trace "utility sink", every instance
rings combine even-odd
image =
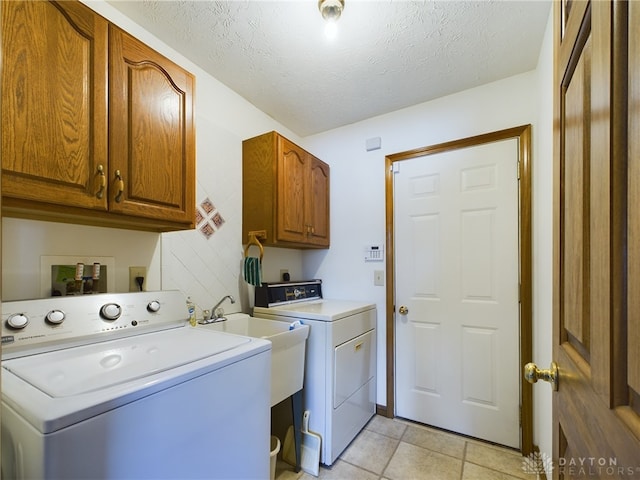
[[[203,325],[198,325],[198,328],[208,328],[227,333],[265,339],[272,343],[271,386],[271,406],[275,405],[299,390],[303,388],[306,340],[309,334],[310,327],[306,325],[296,325],[294,329],[290,329],[290,323],[253,317],[243,313],[226,314],[226,321]]]

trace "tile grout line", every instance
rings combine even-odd
[[[488,465],[471,460],[467,461],[466,459],[467,449],[467,445],[475,443],[484,446],[488,448],[495,448],[501,450],[507,450],[507,447],[501,447],[496,445],[490,446],[486,445],[482,442],[467,440],[469,441],[465,441],[463,468],[464,472],[464,464],[469,463],[475,466],[492,471],[503,476],[507,476],[515,480],[521,480],[520,476],[513,475],[511,471],[506,471],[496,468],[492,465]]]
[[[458,460],[461,460],[461,475],[461,480],[464,472],[464,465],[466,458],[467,445],[469,444],[469,440],[465,439],[462,457],[459,458],[454,455],[410,442],[403,440],[409,430],[410,424],[403,424],[405,428],[399,438],[371,429],[367,428],[370,432],[383,436],[392,440],[396,440],[399,442],[384,468],[381,475],[377,478],[379,480],[383,477],[385,471],[402,442],[415,447],[434,453]],[[352,465],[375,474],[377,473],[363,467],[351,464]],[[428,426],[424,426],[427,430],[437,432],[437,429],[433,429]],[[453,435],[459,438],[465,438],[462,436],[454,433]]]
[[[462,480],[464,476],[464,472],[466,460],[468,441],[465,441],[464,444],[462,459],[461,467],[460,480]]]
[[[337,459],[358,469],[377,475],[377,479],[380,480],[384,477],[384,473],[398,449],[403,437],[408,429],[406,425],[402,433],[399,438],[394,437],[385,433],[380,432],[370,428],[369,422],[363,429],[361,432],[365,430],[370,432],[387,438],[391,440],[397,441],[397,445],[390,456],[388,460],[383,467],[380,473],[374,471],[360,465],[355,464],[343,459],[341,454]]]
[[[377,476],[378,480],[380,480],[381,479],[383,475],[376,472],[360,465],[355,464],[350,462],[349,461],[338,458],[331,467],[327,468],[330,469],[339,461],[346,464],[351,466],[357,469],[357,470],[361,470],[365,472],[370,473]],[[381,473],[384,473],[384,469],[383,472]]]
[[[515,479],[520,477],[512,476],[512,472],[507,472],[497,469],[493,466],[489,466],[471,461],[467,461],[466,457],[469,453],[469,447],[473,445],[478,444],[489,448],[494,447],[499,450],[503,450],[504,448],[479,440],[467,438],[463,435],[452,432],[446,432],[458,438],[464,438],[464,444],[461,458],[456,456],[439,450],[435,450],[429,447],[417,444],[404,440],[413,423],[396,422],[404,427],[401,434],[397,436],[392,431],[381,431],[370,427],[374,426],[370,423],[363,429],[380,436],[397,442],[395,447],[388,460],[384,466],[380,474],[367,468],[367,467],[351,463],[339,457],[340,460],[354,467],[372,474],[379,480],[386,478],[384,475],[394,456],[397,452],[402,442],[422,449],[452,458],[461,460],[461,464],[460,479],[464,478],[465,468],[465,464],[468,462],[499,474],[506,475]],[[423,427],[432,432],[439,432],[439,429],[435,429],[418,423],[415,428]]]
[[[392,460],[394,456],[397,452],[403,437],[407,429],[405,428],[402,435],[398,441],[396,446],[393,452],[384,466],[378,478],[380,479],[384,476],[385,472]]]
[[[408,429],[405,424],[401,435],[397,438],[378,432],[373,431],[373,432],[386,437],[393,440],[398,440],[395,448],[391,454],[388,460],[382,469],[381,473],[378,476],[378,480],[381,480],[384,476],[385,472],[392,460],[398,449],[400,444],[403,440],[404,436]]]
[[[453,435],[453,436],[464,440],[464,446],[462,458],[462,470],[461,479],[464,475],[464,464],[467,462],[482,468],[488,469],[499,474],[506,475],[515,479],[521,480],[521,477],[494,467],[475,462],[471,460],[467,461],[466,457],[469,445],[480,445],[489,448],[493,448],[500,451],[512,451],[521,455],[521,453],[514,449],[478,439],[454,432],[443,430],[419,423],[411,422],[407,426],[402,436],[403,439],[409,426],[415,424],[419,428],[425,428],[430,431]],[[453,458],[458,458],[456,456],[409,442],[404,442],[423,449]]]

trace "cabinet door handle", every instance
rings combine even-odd
[[[116,181],[115,185],[117,193],[115,197],[115,201],[119,203],[120,202],[121,202],[123,191],[124,193],[124,181],[121,174],[120,170],[116,170],[115,174],[116,178]]]
[[[97,170],[97,174],[96,172],[97,178],[98,190],[96,194],[96,198],[101,199],[103,198],[106,185],[106,178],[103,165],[98,165]]]

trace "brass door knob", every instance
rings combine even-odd
[[[409,312],[408,308],[405,306],[400,306],[399,311],[400,314],[405,315]]]
[[[557,364],[552,361],[549,370],[540,370],[535,363],[529,363],[524,366],[524,377],[528,382],[533,384],[540,380],[542,380],[551,383],[552,389],[557,392],[558,388],[558,375],[559,373]]]

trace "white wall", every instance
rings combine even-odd
[[[86,2],[104,16],[171,59],[182,65],[196,76],[195,106],[197,177],[196,205],[209,198],[225,222],[208,240],[197,230],[162,234],[161,272],[163,289],[178,289],[189,295],[200,309],[209,308],[224,295],[231,294],[239,301],[235,304],[223,306],[227,312],[248,311],[252,293],[241,278],[240,269],[243,254],[242,223],[242,194],[241,189],[242,171],[241,140],[272,130],[276,130],[298,143],[300,139],[289,130],[259,110],[195,65],[177,53],[104,2]],[[301,272],[301,254],[298,250],[267,249],[264,260],[264,280],[278,280],[279,268],[288,268],[293,276]]]
[[[365,263],[362,254],[364,246],[371,243],[383,243],[385,238],[385,156],[447,141],[530,123],[537,122],[535,93],[537,89],[535,71],[362,122],[305,139],[311,151],[331,165],[331,245],[329,252],[311,252],[304,257],[304,271],[324,279],[324,295],[339,298],[364,299],[374,301],[378,307],[378,404],[386,405],[385,312],[385,287],[373,286],[373,269],[384,269],[384,263]],[[382,149],[366,153],[365,140],[371,137],[381,137]]]
[[[327,251],[306,253],[303,259],[305,276],[323,278],[323,291],[326,297],[369,300],[376,303],[378,308],[378,376],[377,403],[386,405],[386,382],[385,287],[373,285],[373,270],[384,269],[384,263],[365,263],[362,252],[366,245],[385,242],[385,156],[421,147],[525,124],[533,124],[533,154],[532,167],[534,188],[533,201],[534,221],[534,310],[535,358],[545,365],[550,351],[551,257],[551,202],[552,186],[551,165],[552,47],[548,30],[538,69],[524,74],[303,139],[305,147],[331,165],[331,248]],[[551,445],[550,426],[550,395],[536,390],[535,427],[535,442],[546,448]],[[365,140],[372,137],[381,137],[382,149],[369,152],[365,150]]]
[[[159,234],[118,229],[90,227],[17,219],[3,218],[2,261],[3,301],[38,297],[40,293],[40,256],[47,255],[110,256],[115,259],[116,291],[128,291],[128,267],[142,265],[148,268],[147,289],[178,289],[190,296],[202,308],[209,308],[224,295],[231,294],[240,300],[234,305],[225,305],[227,312],[247,310],[250,293],[240,276],[240,264],[243,253],[241,233],[242,211],[241,181],[242,169],[241,140],[272,130],[277,130],[295,142],[301,140],[289,130],[259,110],[103,1],[88,0],[83,1],[97,12],[196,75],[195,105],[197,180],[196,204],[209,198],[225,221],[221,228],[207,240],[198,230]],[[302,276],[302,256],[299,250],[267,249],[264,262],[264,280],[277,281],[281,267],[288,269],[294,279]]]
[[[2,301],[35,298],[41,297],[41,256],[54,256],[79,257],[87,264],[92,263],[98,257],[112,257],[114,261],[115,271],[106,273],[110,277],[114,274],[116,291],[129,291],[129,266],[147,266],[148,274],[145,283],[147,290],[160,289],[160,243],[158,234],[99,227],[89,227],[77,225],[8,218],[2,218]],[[50,277],[50,269],[42,273]],[[70,265],[76,263],[71,259]]]
[[[553,7],[551,9],[537,68],[537,82],[538,115],[536,128],[533,133],[535,141],[533,155],[533,196],[534,200],[533,211],[533,278],[534,282],[533,295],[533,360],[542,368],[547,368],[552,359],[552,319],[553,255],[552,249],[553,235],[553,65]],[[533,389],[534,419],[534,444],[539,445],[540,451],[552,456],[552,391],[548,386],[536,384]]]
[[[243,251],[241,233],[241,140],[272,130],[278,131],[331,165],[331,224],[332,246],[328,251],[306,251],[266,248],[264,264],[264,280],[277,281],[280,268],[288,268],[293,278],[323,278],[326,297],[371,301],[378,305],[378,378],[377,403],[386,405],[385,313],[385,287],[373,286],[373,270],[384,269],[384,263],[364,263],[363,248],[370,244],[385,244],[384,155],[529,123],[533,124],[534,250],[534,359],[545,366],[550,360],[551,330],[551,81],[552,69],[550,31],[546,35],[538,70],[310,137],[301,139],[247,102],[104,2],[86,0],[87,5],[196,75],[197,181],[197,204],[209,197],[226,222],[208,241],[198,230],[158,234],[11,219],[3,219],[2,279],[4,300],[37,296],[34,286],[40,282],[39,259],[41,255],[65,255],[78,254],[114,256],[116,261],[117,291],[127,291],[129,265],[145,265],[149,268],[148,288],[180,289],[203,308],[208,308],[225,294],[232,294],[241,300],[235,305],[225,307],[227,311],[248,311],[251,294],[240,277],[240,267]],[[550,394],[543,389],[535,388],[534,440],[545,452],[551,452]],[[379,136],[382,140],[382,150],[365,152],[365,139]]]

